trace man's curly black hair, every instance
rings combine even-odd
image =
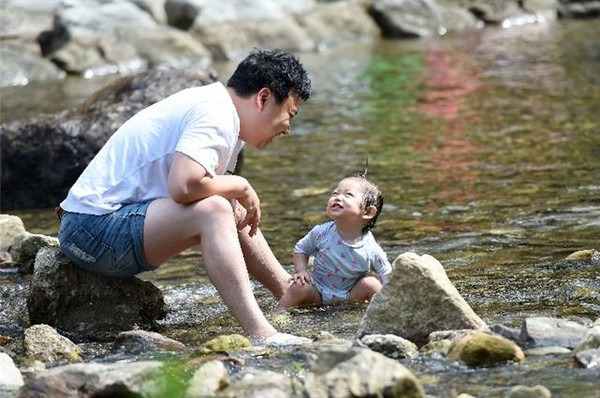
[[[246,98],[265,87],[271,90],[274,94],[276,102],[280,104],[292,94],[297,94],[302,100],[306,100],[310,97],[311,89],[311,82],[306,71],[297,58],[291,53],[279,50],[261,50],[255,49],[239,64],[227,83],[239,96]]]

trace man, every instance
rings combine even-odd
[[[290,276],[277,261],[259,229],[261,214],[259,197],[246,178],[231,174],[244,143],[261,150],[277,137],[290,134],[292,120],[298,112],[299,101],[310,98],[311,83],[304,68],[292,54],[276,50],[255,50],[242,61],[225,86],[219,83],[183,90],[139,112],[117,130],[86,168],[61,204],[62,219],[59,236],[63,253],[82,268],[107,275],[128,276],[154,269],[189,247],[200,244],[207,273],[235,318],[250,336],[264,339],[267,344],[299,344],[308,339],[278,333],[261,311],[252,292],[248,272],[260,281],[279,299],[286,289]]]

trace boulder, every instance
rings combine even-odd
[[[165,391],[165,379],[161,377],[163,365],[160,361],[140,361],[129,363],[115,363],[111,364],[91,363],[74,364],[55,367],[41,374],[29,379],[21,389],[19,398],[41,398],[74,397],[86,398],[99,397],[135,397],[158,396]]]
[[[188,67],[194,65],[207,68],[211,61],[210,53],[203,45],[192,38],[188,33],[157,22],[149,12],[128,1],[79,0],[61,4],[55,11],[54,22],[51,29],[41,32],[38,38],[43,55],[59,66],[68,73],[90,77],[112,73],[133,73],[156,67]]]
[[[397,257],[393,264],[393,271],[389,279],[380,292],[373,297],[359,325],[359,335],[374,334],[394,334],[410,340],[419,345],[426,344],[430,333],[441,330],[474,329],[487,329],[485,322],[478,317],[462,297],[448,278],[442,266],[434,257],[427,255],[420,256],[410,251]]]
[[[0,214],[0,251],[8,251],[16,238],[27,233],[22,220],[18,217],[13,215],[5,214]]]
[[[484,24],[465,8],[460,7],[449,2],[440,2],[421,0],[374,0],[369,9],[369,13],[377,24],[385,37],[392,38],[404,38],[425,37],[442,35],[448,32],[457,32],[482,28]]]
[[[309,365],[312,371],[306,375],[305,384],[306,391],[305,395],[311,398],[324,397],[349,398],[354,397],[391,397],[424,398],[425,396],[422,386],[412,372],[395,360],[365,348],[355,348],[351,349],[329,349],[319,352],[315,358],[310,361]]]
[[[1,185],[0,200],[4,209],[52,208],[65,198],[69,189],[93,157],[113,133],[127,120],[136,113],[148,106],[168,96],[185,88],[213,83],[217,80],[215,72],[210,69],[191,68],[178,70],[167,70],[157,69],[122,78],[108,85],[94,94],[80,106],[75,109],[26,121],[17,121],[0,125]]]
[[[591,328],[570,320],[545,317],[532,317],[524,320],[522,326],[519,339],[520,343],[529,347],[538,347],[557,346],[571,348],[575,348],[587,335]]]
[[[112,340],[119,332],[133,329],[137,327],[150,328],[154,326],[155,321],[165,316],[165,305],[161,291],[151,283],[135,277],[125,278],[112,278],[82,270],[74,265],[56,248],[44,248],[37,254],[27,305],[31,324],[43,323],[57,328],[61,333],[75,341],[97,340],[102,341]]]

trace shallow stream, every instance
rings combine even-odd
[[[406,250],[435,256],[444,266],[449,277],[477,314],[489,324],[500,323],[517,329],[527,316],[551,316],[589,322],[600,317],[600,266],[563,260],[574,251],[600,248],[600,24],[593,20],[529,25],[510,29],[492,28],[473,34],[419,40],[385,41],[300,56],[313,78],[314,96],[301,107],[291,135],[263,151],[247,150],[243,174],[251,181],[262,199],[262,228],[279,260],[290,269],[292,245],[316,223],[325,221],[324,206],[333,184],[347,171],[363,168],[368,155],[368,176],[383,189],[386,205],[373,232],[391,260]],[[420,376],[428,394],[449,398],[463,391],[478,397],[501,397],[512,384],[546,385],[556,397],[600,397],[600,373],[578,368],[570,356],[550,357],[528,357],[525,363],[488,369],[472,369],[432,357],[402,362]],[[192,346],[220,333],[240,332],[206,278],[199,253],[191,249],[156,272],[142,275],[162,288],[171,311],[161,325],[161,332]],[[272,312],[275,302],[263,288],[256,286],[260,304],[282,330],[311,336],[324,329],[341,338],[353,338],[365,307],[359,305],[297,310],[281,321]],[[49,97],[43,86],[3,90],[3,120],[73,105],[90,93],[98,81],[64,83],[64,103]],[[57,225],[49,209],[17,213],[30,231],[56,235]],[[26,281],[14,273],[2,273],[0,277],[4,290],[25,289]],[[227,77],[233,65],[218,65],[220,76]]]

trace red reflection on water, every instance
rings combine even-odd
[[[455,53],[431,47],[426,53],[425,59],[429,72],[427,83],[428,88],[419,104],[413,109],[434,119],[432,122],[433,128],[424,132],[421,139],[416,144],[415,149],[430,159],[430,170],[420,177],[426,182],[434,185],[442,205],[451,204],[464,204],[478,198],[480,193],[475,187],[477,175],[473,173],[474,153],[479,151],[479,147],[464,135],[473,120],[473,109],[465,109],[465,102],[469,94],[482,88],[477,79],[477,71],[467,63],[465,52],[459,50]],[[436,208],[438,205],[435,200],[430,203],[430,208]]]

